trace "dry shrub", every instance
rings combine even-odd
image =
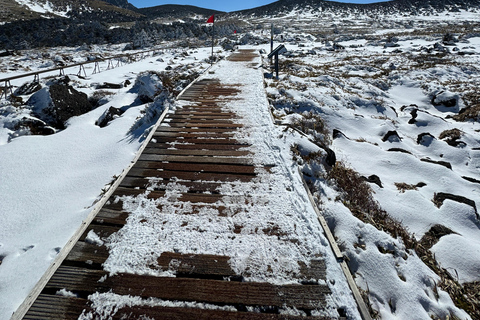
[[[454,129],[446,130],[441,133],[439,137],[440,139],[444,139],[447,138],[452,140],[456,140],[460,138],[462,133],[459,129],[455,128]]]
[[[404,183],[395,183],[395,185],[400,192],[400,193],[404,193],[407,190],[418,190],[418,188],[420,188],[424,186],[426,186],[426,184],[422,182],[421,182],[417,184],[416,185]]]
[[[403,241],[407,249],[413,249],[423,262],[440,277],[441,281],[437,285],[449,294],[456,306],[463,309],[475,319],[480,319],[480,300],[479,298],[480,282],[471,283],[463,286],[448,272],[439,265],[426,242],[422,243],[418,243],[413,235],[412,235],[404,228],[400,222],[390,217],[379,205],[373,198],[373,191],[370,187],[361,177],[358,173],[342,164],[338,162],[335,167],[328,173],[327,178],[333,181],[341,193],[340,199],[350,210],[359,219],[374,226],[379,230],[383,230],[396,238],[400,237]],[[410,188],[413,185],[402,184],[398,184],[402,187]],[[421,187],[423,183],[419,183],[413,187]]]
[[[373,197],[373,191],[368,183],[355,171],[339,162],[328,172],[327,179],[333,180],[335,184],[341,193],[340,198],[346,207],[358,218],[364,222],[371,224],[380,230],[384,230],[396,238],[400,237],[407,247],[413,248],[417,244],[415,240],[401,224],[401,223],[391,217],[384,211]]]
[[[470,92],[465,94],[462,98],[465,103],[467,107],[461,110],[460,110],[459,114],[453,116],[453,119],[460,122],[464,122],[472,120],[472,121],[476,121],[480,119],[480,94],[477,92]]]
[[[328,129],[324,121],[321,116],[311,111],[310,112],[304,113],[301,118],[295,120],[291,125],[291,126],[300,131],[304,133],[313,137],[314,141],[322,145],[331,145],[331,139],[329,135]]]

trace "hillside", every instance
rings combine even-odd
[[[205,16],[215,14],[224,13],[224,12],[187,5],[162,5],[158,6],[138,9],[138,12],[150,18],[154,18],[161,17],[163,18],[168,17],[173,17],[182,18],[189,17],[189,18],[200,15]]]
[[[48,18],[48,19],[61,17],[78,18],[83,17],[98,18],[102,21],[133,20],[142,18],[142,15],[135,11],[135,7],[126,1],[114,0],[105,1],[95,0],[82,0],[78,1],[60,0],[0,0],[0,22],[8,22],[30,20],[42,18]]]
[[[324,11],[333,12],[339,14],[358,13],[360,12],[368,15],[391,14],[432,14],[443,11],[457,11],[460,9],[468,10],[466,9],[478,8],[480,0],[428,0],[424,1],[418,0],[397,0],[368,4],[357,4],[320,0],[279,0],[279,1],[259,7],[235,12],[235,14],[260,16],[285,14],[294,11],[307,11],[319,13]]]

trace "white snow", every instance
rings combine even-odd
[[[457,122],[450,117],[467,105],[461,95],[476,90],[479,80],[480,37],[470,34],[455,45],[460,50],[473,55],[460,55],[449,46],[450,53],[444,55],[434,50],[434,44],[441,41],[441,34],[428,31],[429,26],[447,26],[450,22],[478,21],[480,13],[462,12],[428,16],[382,17],[374,21],[361,15],[334,17],[328,11],[320,14],[294,12],[274,18],[276,24],[283,24],[282,34],[292,42],[285,43],[292,69],[280,71],[280,81],[267,80],[264,92],[259,59],[247,69],[224,60],[213,68],[211,77],[219,77],[225,85],[241,83],[244,87],[236,102],[226,106],[244,117],[246,129],[237,138],[253,144],[255,164],[275,165],[270,176],[260,173],[255,183],[245,185],[233,183],[223,186],[221,191],[232,195],[224,201],[232,210],[226,219],[214,214],[215,208],[205,209],[197,216],[173,214],[178,185],[171,183],[164,199],[152,200],[143,196],[123,198],[124,206],[131,214],[127,226],[108,240],[91,233],[88,238],[94,243],[105,243],[112,252],[105,266],[109,272],[153,273],[159,276],[172,276],[172,271],[155,271],[146,267],[165,251],[224,254],[233,249],[232,268],[239,273],[250,270],[246,281],[260,280],[279,284],[295,282],[291,275],[299,271],[297,261],[307,262],[316,252],[327,258],[327,283],[333,292],[329,306],[344,306],[353,319],[358,318],[353,302],[337,263],[328,252],[329,248],[306,197],[297,169],[317,175],[313,182],[319,190],[320,207],[346,256],[359,287],[367,292],[371,303],[382,319],[426,319],[456,316],[461,319],[472,319],[466,312],[456,307],[446,292],[437,287],[440,278],[398,239],[356,218],[338,199],[339,193],[331,183],[322,179],[325,168],[293,162],[290,146],[298,143],[305,152],[321,150],[295,131],[273,126],[265,93],[274,107],[275,122],[290,123],[309,110],[320,114],[331,132],[335,128],[344,134],[331,143],[338,159],[365,177],[375,174],[381,179],[382,187],[372,184],[375,199],[388,214],[397,220],[419,241],[434,225],[441,224],[454,232],[440,238],[431,250],[439,264],[461,283],[480,281],[480,224],[472,206],[446,199],[440,208],[432,202],[435,193],[444,192],[466,197],[480,207],[480,186],[461,177],[480,180],[480,126],[478,121]],[[99,198],[102,191],[132,160],[141,143],[141,136],[128,136],[146,106],[134,104],[138,92],[129,91],[141,70],[163,70],[169,63],[174,67],[194,63],[166,50],[163,55],[90,76],[93,66],[87,67],[87,79],[75,79],[77,89],[92,95],[94,83],[132,81],[129,87],[112,92],[106,104],[82,116],[71,119],[66,129],[51,136],[32,136],[13,128],[16,120],[29,116],[29,110],[15,107],[3,100],[0,110],[0,319],[8,319],[23,300]],[[53,60],[43,58],[39,52],[29,51],[21,58],[6,58],[0,66],[0,78],[51,65]],[[122,297],[107,293],[90,297],[100,311],[120,305],[169,305],[170,301],[145,301],[136,297]],[[132,106],[123,114],[102,130],[93,124],[111,106]],[[313,38],[308,32],[318,34],[319,27],[343,29],[346,20],[359,34],[344,35],[326,31],[327,38]],[[272,220],[287,235],[274,239],[265,235],[254,235],[259,242],[251,244],[252,233],[270,227]],[[459,101],[453,109],[432,105],[433,94],[442,93]],[[461,130],[460,144],[452,147],[439,135],[454,128]],[[82,49],[56,48],[52,54],[67,53],[77,62],[84,60]],[[119,46],[93,46],[87,54],[113,53],[120,50]],[[209,48],[193,53],[199,62],[195,67],[200,71],[208,65],[199,61],[209,55]],[[250,195],[265,206],[257,208],[239,205]],[[392,34],[398,36],[398,47],[384,47],[386,37]],[[399,190],[397,183],[426,184],[411,190]],[[247,220],[251,221],[232,239],[233,226]],[[396,131],[401,138],[382,139],[388,131]],[[345,46],[345,50],[331,51],[333,41]],[[425,160],[450,162],[451,169]],[[293,246],[288,237],[301,242],[303,246]],[[269,44],[253,47],[269,51]],[[156,228],[165,228],[159,240]],[[164,211],[158,212],[157,205],[164,204]],[[12,82],[18,88],[23,79]],[[11,68],[12,62],[23,67]],[[271,264],[272,272],[263,268]],[[162,225],[154,220],[161,217]]]
[[[137,95],[130,92],[138,72],[152,70],[164,70],[167,64],[157,61],[158,56],[89,76],[93,67],[85,68],[88,76],[85,80],[68,75],[76,80],[79,89],[89,94],[93,93],[95,83],[111,82],[116,83],[130,79],[132,85],[113,93],[106,104],[84,115],[70,119],[66,129],[50,136],[16,136],[8,124],[27,115],[28,110],[20,110],[6,106],[1,108],[0,117],[0,204],[0,319],[8,319],[25,298],[61,249],[81,224],[105,189],[130,164],[142,142],[142,135],[131,134],[132,126],[139,123],[146,105],[139,105],[128,108],[124,114],[103,128],[96,127],[95,122],[110,106],[120,107],[132,105]],[[198,59],[195,69],[201,71],[209,65],[201,61],[208,56],[208,49],[199,49],[195,54]],[[176,51],[168,51],[163,55],[166,61],[177,55]],[[154,124],[146,122],[143,130]],[[92,241],[101,241],[91,234]],[[17,80],[14,85],[20,85],[23,80]],[[178,65],[185,63],[178,59]]]

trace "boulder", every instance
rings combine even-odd
[[[87,95],[76,90],[71,85],[55,84],[42,89],[33,94],[27,102],[27,105],[32,106],[32,115],[33,115],[43,121],[48,125],[60,130],[65,129],[65,122],[74,116],[79,116],[92,110],[92,106],[89,102]]]
[[[383,142],[386,142],[388,140],[390,142],[400,142],[401,140],[401,138],[396,131],[388,131],[384,136],[382,139]]]
[[[27,82],[15,90],[14,95],[18,96],[23,95],[29,95],[41,90],[42,87],[41,86],[38,82],[34,81],[30,82]]]
[[[94,124],[102,128],[106,126],[113,120],[119,117],[123,114],[123,111],[117,108],[111,106],[111,107],[104,112]]]
[[[434,93],[432,96],[431,103],[435,106],[444,106],[448,108],[451,108],[457,106],[458,101],[459,97],[458,95],[447,91],[441,91],[437,93]]]
[[[32,118],[23,117],[22,119],[15,124],[14,130],[17,131],[26,131],[33,135],[50,135],[56,133],[55,129],[51,127],[46,125],[46,123],[40,120]]]

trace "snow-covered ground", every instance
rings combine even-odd
[[[162,54],[106,71],[107,64],[101,64],[102,72],[91,75],[93,65],[86,67],[87,79],[75,77],[77,70],[66,69],[66,73],[74,82],[77,89],[92,96],[98,83],[122,83],[129,79],[132,84],[120,89],[112,89],[107,97],[108,102],[86,114],[70,119],[66,129],[49,136],[24,135],[25,131],[13,131],[14,124],[24,117],[30,117],[30,109],[24,106],[15,108],[3,99],[0,108],[0,296],[0,319],[8,319],[25,298],[61,249],[78,228],[106,187],[128,166],[145,137],[131,130],[134,126],[138,126],[144,117],[146,108],[152,104],[136,104],[137,91],[133,90],[137,76],[142,71],[162,71],[170,67],[201,72],[210,65],[204,61],[211,52],[207,49],[189,50],[188,55],[184,54],[188,50],[166,50]],[[102,129],[94,124],[110,106],[125,107],[126,112]],[[23,59],[22,67],[32,71],[45,65],[45,59],[27,58],[37,54],[29,51]],[[81,59],[81,54],[92,54],[81,51],[72,51],[74,60]],[[153,124],[155,118],[144,124],[144,130]],[[11,84],[18,86],[27,80],[21,79]],[[9,76],[13,73],[2,73],[0,77]],[[71,55],[67,49],[62,54]],[[42,77],[42,82],[49,81]]]
[[[282,124],[293,123],[314,114],[319,114],[327,126],[331,149],[336,153],[337,160],[365,177],[378,176],[380,184],[370,183],[374,199],[419,242],[435,224],[448,228],[450,233],[440,235],[431,248],[435,260],[461,284],[467,285],[480,280],[480,224],[476,210],[480,207],[480,127],[478,115],[464,121],[458,115],[463,108],[478,106],[480,36],[477,23],[479,14],[463,12],[425,17],[380,17],[376,20],[311,16],[278,18],[274,22],[283,25],[276,41],[284,40],[289,53],[281,58],[280,80],[266,79],[266,89],[275,121]],[[27,136],[25,131],[15,130],[14,122],[30,114],[29,108],[2,100],[0,109],[0,319],[7,319],[22,301],[85,216],[106,185],[129,164],[142,139],[129,133],[147,105],[134,103],[138,93],[130,91],[139,72],[146,70],[164,70],[166,66],[190,65],[190,69],[199,70],[208,66],[202,60],[209,55],[209,49],[200,49],[185,56],[181,51],[166,51],[162,55],[93,75],[87,69],[87,79],[74,78],[75,88],[92,96],[96,83],[132,81],[130,86],[112,91],[105,104],[90,112],[70,120],[66,129],[50,136]],[[320,201],[320,207],[346,256],[357,283],[367,294],[374,310],[384,319],[444,319],[455,316],[461,319],[475,319],[454,305],[451,298],[439,285],[442,279],[426,265],[413,249],[375,223],[362,221],[351,213],[325,168],[314,161],[293,158],[288,149],[295,144],[302,152],[323,151],[292,130],[271,130],[265,137],[266,150],[275,145],[282,159],[291,173],[299,166],[310,175]],[[23,56],[6,58],[0,66],[0,78],[53,65],[51,61],[72,57],[71,61],[80,61],[86,53],[80,49],[60,48],[48,58],[40,52],[30,51]],[[111,106],[133,106],[103,129],[95,126],[95,121]],[[442,193],[462,197],[463,203],[449,199],[439,202],[434,196]],[[459,39],[448,45],[441,43],[447,31]],[[296,183],[298,176],[287,176],[282,184]],[[121,48],[95,47],[96,54]],[[259,45],[254,48],[269,50],[269,45]],[[247,106],[244,110],[247,116],[252,115]],[[20,87],[22,80],[12,83]],[[267,37],[258,30],[258,37]]]

